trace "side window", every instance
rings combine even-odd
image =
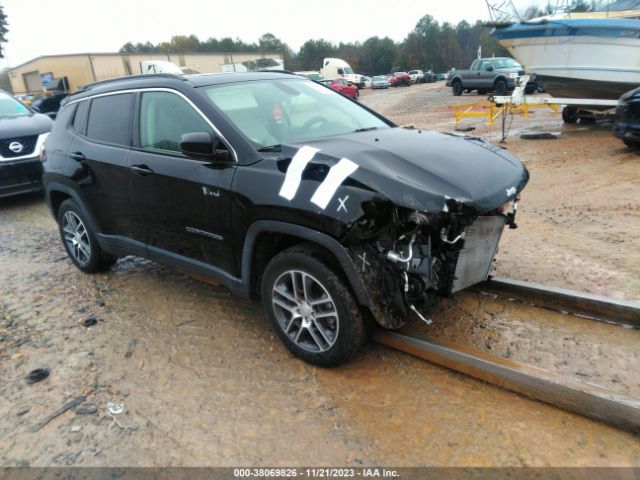
[[[344,70],[341,68],[338,69],[338,74],[341,75],[345,74],[344,73]]]
[[[84,133],[84,129],[89,108],[90,101],[86,100],[79,102],[77,106],[76,111],[73,122],[73,127],[77,132]]]
[[[92,139],[103,142],[126,146],[131,146],[132,133],[133,94],[116,94],[92,99],[89,111],[89,116],[87,125],[86,136]]]
[[[179,143],[182,135],[186,133],[197,132],[212,132],[210,125],[183,99],[177,95],[166,92],[148,92],[142,94],[142,98],[140,110],[140,147],[147,150],[174,153],[180,153]]]

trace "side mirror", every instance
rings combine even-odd
[[[492,72],[490,71],[494,71],[494,67],[491,65],[489,65],[486,70]]]
[[[218,147],[221,147],[221,140],[208,132],[193,132],[184,134],[183,134],[180,141],[180,148],[182,153],[188,157],[199,160],[214,160],[219,158],[219,153],[226,152],[225,159],[228,158],[228,151],[225,149],[221,151]]]

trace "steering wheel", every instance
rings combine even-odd
[[[304,130],[308,129],[317,124],[320,126],[325,124],[329,121],[323,117],[317,116],[310,119],[306,122],[304,124],[302,127],[303,131]]]

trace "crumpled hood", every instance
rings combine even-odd
[[[17,117],[12,117],[0,118],[0,139],[7,139],[42,134],[50,131],[52,126],[52,121],[47,115],[39,114],[34,114]]]
[[[447,198],[452,198],[476,209],[481,213],[494,209],[516,196],[525,186],[529,177],[528,171],[519,160],[508,152],[479,138],[436,133],[413,129],[391,128],[356,133],[309,141],[290,146],[296,150],[305,145],[320,149],[311,162],[333,164],[342,158],[348,158],[359,167],[348,177],[380,194],[399,206],[431,212],[443,211]]]

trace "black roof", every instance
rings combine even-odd
[[[195,87],[199,87],[220,84],[264,80],[272,80],[282,78],[304,78],[287,71],[258,71],[254,72],[194,74],[182,75],[163,73],[136,75],[121,77],[96,82],[84,86],[75,94],[67,101],[75,100],[100,93],[105,93],[120,90],[153,87],[169,87],[187,83]]]

